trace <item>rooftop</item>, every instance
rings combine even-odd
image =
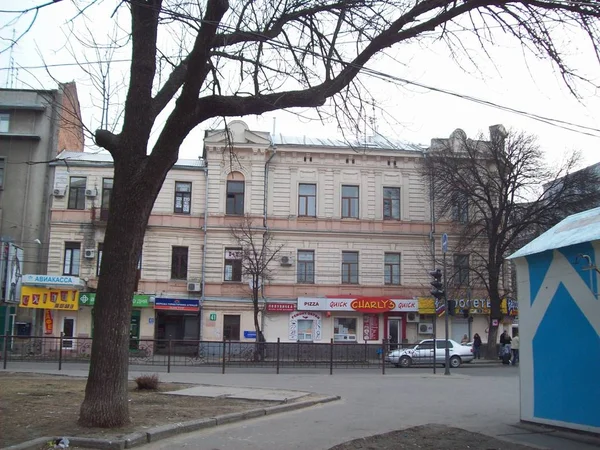
[[[600,208],[595,208],[569,216],[507,258],[513,259],[543,252],[549,250],[566,247],[577,244],[591,241],[600,240]]]
[[[405,141],[390,139],[378,134],[366,138],[368,139],[360,141],[359,139],[347,140],[338,138],[324,137],[323,138],[306,136],[290,136],[279,134],[271,135],[272,144],[276,146],[296,146],[319,147],[342,148],[367,149],[388,150],[401,150],[408,151],[421,152],[426,148],[417,144],[413,144]]]
[[[111,154],[105,151],[97,152],[78,152],[68,151],[64,150],[56,158],[57,160],[66,161],[67,164],[84,165],[113,165],[113,159]],[[204,164],[202,159],[178,159],[174,166],[180,168],[191,168],[196,169],[203,168]],[[60,164],[57,161],[54,165]]]

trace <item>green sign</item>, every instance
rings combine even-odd
[[[134,307],[151,307],[149,300],[151,296],[144,294],[137,294],[133,296],[132,303]],[[88,292],[82,292],[79,296],[79,304],[83,306],[93,306],[95,303],[96,293]]]
[[[215,313],[210,313],[209,317],[210,321],[216,321],[217,319],[217,314]]]

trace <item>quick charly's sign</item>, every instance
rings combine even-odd
[[[379,313],[391,311],[402,312],[413,312],[418,311],[418,301],[414,299],[396,299],[384,297],[361,297],[347,298],[299,297],[297,309],[301,311],[352,311],[372,313]]]

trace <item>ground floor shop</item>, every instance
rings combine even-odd
[[[238,341],[245,341],[252,342],[256,341],[256,328],[254,322],[254,308],[251,299],[206,299],[203,304],[203,312],[201,320],[201,339],[204,341],[221,341],[225,340]],[[261,301],[259,305],[259,310],[258,319],[261,329],[265,330],[268,326],[264,323],[266,318],[264,312],[265,304]]]

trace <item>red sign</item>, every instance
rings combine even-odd
[[[393,301],[388,298],[367,297],[369,298],[358,298],[354,300],[350,303],[351,308],[356,311],[378,313],[390,311],[394,309],[396,305]]]
[[[292,303],[267,303],[266,306],[266,310],[272,312],[288,312],[295,311],[296,309],[296,305]]]
[[[370,340],[379,340],[379,316],[375,314],[364,314],[363,319],[363,338],[365,341]]]
[[[53,322],[52,311],[46,308],[45,313],[44,323],[45,325],[45,334],[52,334],[53,332]]]

